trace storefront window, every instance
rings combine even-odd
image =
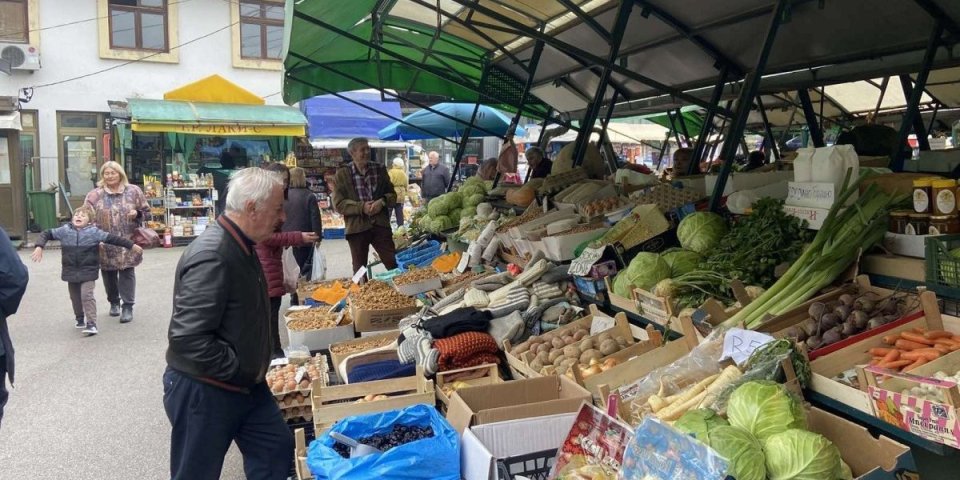
[[[9,145],[7,137],[0,137],[0,185],[9,185],[11,182],[11,169],[10,162]]]
[[[282,0],[243,0],[239,4],[241,22],[240,26],[241,42],[241,57],[246,58],[280,60],[283,41],[284,13],[284,5]]]
[[[62,112],[60,115],[60,124],[61,128],[98,128],[98,114],[93,113]]]
[[[97,144],[98,137],[94,136],[64,135],[63,140],[64,164],[66,188],[72,196],[82,196],[93,189],[98,179]]]
[[[0,0],[0,42],[24,43],[28,42],[28,36],[29,32],[28,23],[27,0]]]
[[[109,0],[110,26],[110,36],[111,48],[167,51],[167,4],[166,0]]]

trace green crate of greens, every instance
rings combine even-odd
[[[943,296],[954,298],[960,298],[960,234],[948,235],[931,236],[925,240],[926,260],[926,284],[930,289]]]

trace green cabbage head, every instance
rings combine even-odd
[[[789,429],[799,429],[807,427],[801,403],[780,384],[770,381],[752,381],[743,384],[730,395],[727,408],[727,416],[730,424],[750,433],[762,441],[771,436]]]
[[[830,440],[819,434],[799,429],[790,429],[771,436],[764,441],[763,448],[766,458],[766,468],[769,480],[819,480],[844,478],[845,474],[839,450]]]
[[[659,254],[650,252],[641,252],[634,257],[626,269],[617,278],[624,277],[622,281],[628,282],[627,285],[632,285],[645,290],[650,290],[660,281],[670,277],[671,272],[669,266]]]
[[[729,474],[737,480],[766,480],[767,476],[764,451],[757,439],[748,432],[733,426],[719,426],[712,431],[710,446],[729,461]]]
[[[446,215],[452,208],[450,205],[449,201],[442,196],[440,196],[431,200],[427,206],[427,211],[430,216],[435,217]]]
[[[693,251],[702,255],[706,254],[716,246],[727,231],[726,223],[720,215],[712,212],[696,212],[683,218],[678,226],[677,235],[679,242],[684,249]]]
[[[701,255],[694,251],[679,249],[673,249],[662,254],[663,258],[671,268],[671,278],[675,278],[684,274],[695,270],[702,259]]]
[[[683,433],[691,434],[695,438],[705,444],[711,445],[711,436],[713,431],[722,426],[729,426],[728,422],[714,411],[706,408],[701,408],[687,411],[675,422],[673,426]]]

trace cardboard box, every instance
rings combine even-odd
[[[395,309],[375,310],[359,310],[350,302],[350,313],[351,317],[354,321],[354,327],[357,332],[377,332],[397,329],[400,320],[419,311],[419,307],[415,306]]]
[[[399,331],[391,332],[373,333],[361,338],[342,341],[331,344],[330,349],[330,357],[333,369],[337,372],[337,376],[341,377],[341,381],[347,380],[340,376],[339,367],[340,363],[350,356],[365,351],[378,347],[372,346],[381,343],[388,345],[391,343],[395,343],[399,336]],[[365,345],[372,345],[370,349],[361,350],[358,348]]]
[[[836,445],[840,452],[842,459],[849,465],[856,480],[891,480],[905,478],[916,478],[916,466],[910,448],[884,436],[874,437],[866,428],[820,409],[812,408],[807,411],[807,417],[809,429],[824,436]]]
[[[784,212],[792,216],[808,221],[808,228],[814,230],[818,230],[823,227],[823,223],[829,213],[829,209],[805,207],[789,205],[784,205]]]
[[[792,181],[794,176],[793,171],[785,170],[784,171],[762,172],[745,172],[731,173],[728,178],[725,185],[723,196],[727,196],[736,191],[746,190],[773,184],[782,181]],[[712,195],[714,189],[719,175],[706,175],[704,178],[706,195]]]
[[[863,256],[860,263],[860,267],[863,273],[903,279],[921,283],[925,282],[925,260],[895,255],[872,254]]]
[[[415,296],[421,293],[438,290],[442,287],[442,283],[441,278],[438,276],[417,282],[408,284],[398,285],[394,285],[396,290],[400,293],[409,296]]]
[[[351,339],[355,337],[354,323],[348,318],[343,320],[349,323],[335,327],[323,329],[311,330],[293,330],[287,327],[289,343],[291,345],[303,345],[307,347],[312,351],[327,349],[331,344]],[[294,306],[287,311],[305,309],[309,307]],[[292,320],[285,314],[284,319],[287,324]]]
[[[840,193],[838,188],[834,183],[822,182],[788,182],[788,194],[785,203],[792,206],[816,208],[829,209],[835,204]],[[855,194],[851,199],[855,199]]]
[[[517,380],[496,384],[466,388],[456,392],[451,398],[446,418],[456,430],[461,433],[471,426],[541,416],[577,412],[584,401],[591,402],[591,396],[589,392],[568,378],[561,376],[545,377]]]
[[[883,246],[892,253],[903,256],[917,258],[925,258],[925,240],[931,235],[906,235],[886,232],[883,241]]]
[[[436,374],[435,381],[436,397],[441,411],[445,411],[450,401],[450,396],[445,388],[447,385],[459,383],[469,386],[480,386],[503,382],[499,374],[499,369],[497,364],[485,364],[479,366],[440,372]]]
[[[560,448],[577,415],[571,413],[536,417],[474,426],[463,432],[461,448],[461,475],[464,480],[499,480],[496,461],[523,455]]]
[[[561,262],[571,260],[576,257],[574,254],[575,249],[582,243],[602,236],[610,227],[601,227],[593,230],[578,233],[544,237],[542,239],[543,246],[542,250],[545,256],[550,260]]]

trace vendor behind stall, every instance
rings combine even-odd
[[[525,156],[529,166],[532,170],[529,178],[546,178],[551,172],[553,166],[553,162],[545,157],[544,151],[539,147],[534,146],[527,149],[525,153]]]

